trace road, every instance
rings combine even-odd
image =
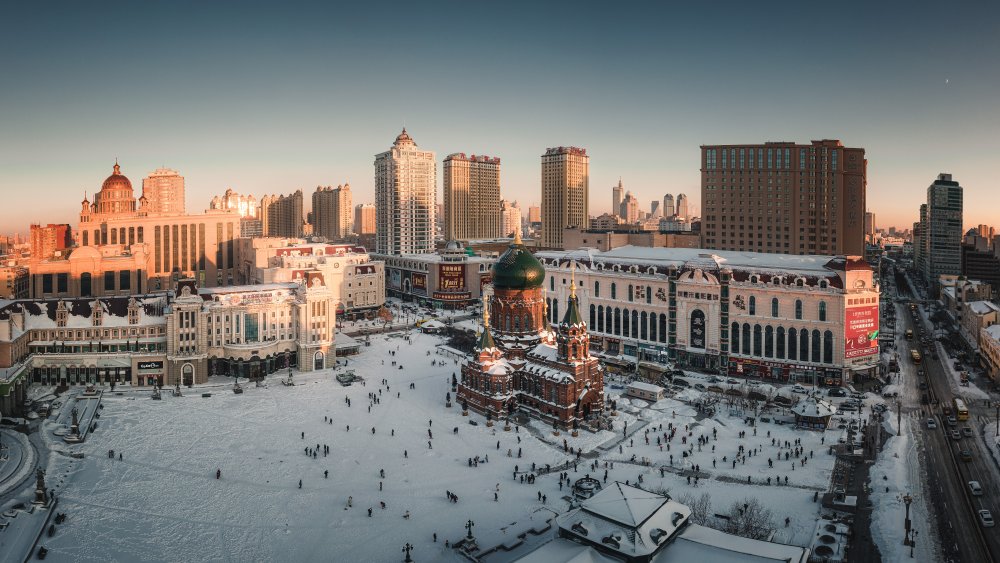
[[[923,361],[920,367],[927,373],[925,378],[916,377],[904,382],[911,397],[918,397],[923,391],[912,392],[921,380],[926,381],[932,405],[922,405],[908,401],[904,402],[903,413],[915,418],[922,432],[927,469],[926,487],[930,495],[929,505],[936,514],[944,556],[951,560],[975,563],[986,561],[1000,561],[1000,539],[995,530],[982,528],[974,510],[987,508],[1000,518],[1000,488],[994,472],[995,467],[973,419],[949,427],[942,411],[942,406],[951,405],[954,397],[948,378],[940,359],[935,360],[930,354],[930,350],[922,351]],[[897,330],[900,335],[910,328],[915,332],[913,341],[898,348],[901,363],[913,363],[908,354],[911,349],[920,349],[919,340],[926,331],[923,321],[915,322],[909,307],[899,303],[897,307]],[[971,428],[976,437],[951,438],[951,431],[966,426]],[[979,481],[983,489],[983,496],[972,496],[967,483],[973,480]],[[969,451],[972,457],[971,461],[962,461],[959,454],[963,450]],[[935,419],[938,425],[938,429],[929,429],[926,422],[929,417]],[[919,532],[922,522],[914,522],[914,526]]]

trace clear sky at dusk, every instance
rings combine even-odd
[[[965,187],[965,224],[1000,224],[995,140],[1000,129],[1000,14],[997,2],[789,3],[594,3],[371,3],[103,2],[12,3],[5,6],[0,27],[0,232],[26,231],[29,222],[75,222],[82,195],[98,190],[117,157],[139,196],[142,178],[159,165],[177,169],[187,178],[187,209],[197,212],[228,187],[258,196],[350,181],[356,203],[374,201],[373,156],[387,149],[404,124],[421,148],[437,151],[439,161],[452,151],[501,156],[503,195],[527,206],[540,200],[540,156],[549,146],[585,146],[591,157],[591,215],[610,210],[610,188],[620,176],[644,205],[668,192],[689,194],[694,211],[700,211],[699,145],[832,138],[866,149],[869,162],[868,202],[880,225],[911,226],[927,187],[939,172],[950,172]]]

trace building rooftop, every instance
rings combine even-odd
[[[1000,312],[1000,307],[989,301],[979,301],[968,302],[967,306],[972,312],[978,315],[982,315],[994,312]]]
[[[574,260],[585,263],[596,262],[617,262],[625,264],[639,264],[679,268],[692,261],[712,262],[721,268],[727,268],[787,273],[794,272],[806,274],[829,273],[836,269],[845,269],[841,262],[848,262],[846,258],[826,255],[791,255],[689,248],[643,247],[628,245],[603,252],[589,248],[566,251],[543,251],[537,253],[537,257],[552,260]]]

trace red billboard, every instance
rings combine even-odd
[[[845,358],[849,359],[878,354],[879,312],[878,304],[871,306],[848,308],[846,312],[845,325]]]
[[[460,292],[466,290],[465,283],[465,266],[461,264],[441,264],[439,267],[438,289],[444,292]]]

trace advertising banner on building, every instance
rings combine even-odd
[[[879,312],[878,305],[870,305],[872,306],[848,308],[846,312],[845,325],[845,359],[854,358],[878,354]]]
[[[438,289],[441,291],[461,291],[465,290],[465,265],[461,264],[441,264],[439,267],[439,285]]]
[[[411,293],[418,295],[427,295],[427,276],[423,273],[412,273],[411,278],[412,281],[411,286]]]

